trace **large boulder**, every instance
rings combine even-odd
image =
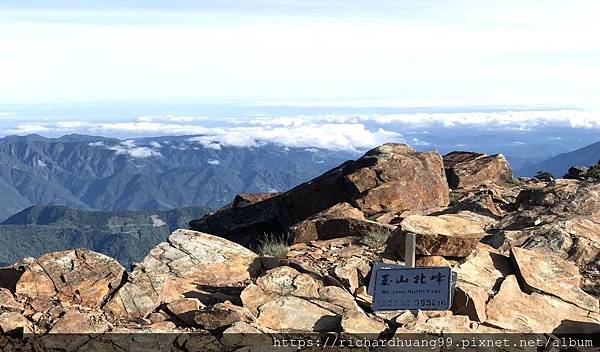
[[[568,169],[568,172],[562,177],[565,179],[585,180],[587,177],[588,168],[584,166],[573,166]]]
[[[191,229],[216,234],[247,246],[255,245],[258,237],[266,233],[285,233],[292,226],[340,203],[348,203],[367,216],[390,212],[401,213],[406,211],[431,209],[447,206],[449,199],[449,191],[444,172],[441,156],[436,152],[420,153],[403,144],[386,144],[368,152],[357,161],[349,161],[312,180],[283,193],[253,204],[242,207],[226,207],[216,213],[190,223]]]
[[[485,236],[485,232],[481,225],[463,217],[455,215],[425,216],[414,215],[408,217],[403,220],[399,228],[392,233],[393,241],[403,255],[406,234],[412,233],[416,235],[416,252],[421,255],[434,256],[466,257],[471,254],[481,239]]]
[[[533,182],[526,184],[517,197],[515,202],[518,206],[518,213],[526,211],[531,211],[543,215],[552,215],[568,217],[573,215],[586,216],[593,218],[600,219],[600,183],[592,184],[575,180],[560,179],[550,183],[538,182]]]
[[[184,297],[194,297],[194,292],[198,292],[201,286],[225,287],[242,283],[257,275],[260,269],[260,261],[255,253],[237,244],[216,236],[188,230],[177,230],[169,237],[168,242],[164,242],[154,247],[142,262],[135,267],[124,286],[120,289],[107,305],[106,309],[115,315],[133,318],[146,316],[161,304],[168,303]]]
[[[447,178],[450,188],[472,188],[482,185],[495,184],[502,184],[510,181],[514,178],[510,165],[506,159],[502,154],[493,155],[489,156],[485,154],[469,152],[452,152],[443,156],[443,160]]]
[[[574,180],[564,180],[560,179],[550,183],[531,181],[526,183],[516,199],[515,210],[501,219],[498,224],[499,231],[485,240],[497,247],[507,251],[511,247],[519,247],[544,252],[549,257],[559,257],[574,262],[578,267],[583,276],[582,288],[595,295],[600,289],[599,279],[600,267],[598,257],[600,253],[600,183],[596,184]]]
[[[90,308],[100,308],[116,289],[121,285],[126,270],[115,260],[107,256],[85,249],[75,249],[59,252],[49,253],[38,258],[29,265],[16,284],[16,293],[17,297],[31,301],[52,301],[56,296],[63,306],[78,305]]]

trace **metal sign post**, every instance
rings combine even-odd
[[[405,267],[411,268],[415,268],[416,246],[416,235],[411,233],[407,233],[406,235],[405,242]]]

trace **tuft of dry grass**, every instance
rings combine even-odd
[[[276,258],[280,260],[287,258],[288,250],[287,240],[285,236],[276,236],[272,234],[268,235],[264,234],[263,238],[259,240],[258,252],[260,256],[268,256]]]

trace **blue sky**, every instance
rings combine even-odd
[[[305,101],[331,101],[375,104],[380,101],[399,106],[455,106],[486,105],[569,106],[595,111],[599,109],[600,74],[600,22],[596,19],[600,9],[598,1],[513,0],[493,1],[448,0],[410,1],[274,1],[46,1],[2,0],[0,8],[0,103],[135,102],[264,101],[300,102]]]

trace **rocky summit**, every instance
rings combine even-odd
[[[167,241],[157,245],[129,272],[112,258],[81,248],[22,259],[0,270],[0,330],[9,335],[56,336],[52,346],[66,350],[80,346],[113,351],[129,349],[137,341],[133,333],[169,333],[150,338],[153,348],[172,351],[237,350],[252,343],[271,345],[273,336],[292,334],[332,333],[347,337],[361,334],[388,339],[412,332],[425,334],[525,332],[530,333],[600,333],[600,184],[584,180],[515,180],[501,156],[455,154],[443,158],[436,152],[419,153],[404,145],[387,144],[284,193],[239,196],[231,204],[192,223],[193,230],[176,230]],[[368,286],[375,263],[404,264],[404,240],[407,234],[416,234],[417,266],[450,266],[458,274],[453,303],[450,311],[373,311]],[[0,343],[16,350],[22,341],[0,336]],[[265,234],[288,234],[279,241],[260,241]],[[77,341],[60,339],[64,333],[78,333]],[[119,339],[104,340],[118,332]],[[472,173],[459,170],[482,170]]]
[[[190,223],[191,229],[218,235],[247,246],[252,246],[259,240],[261,235],[289,233],[294,235],[292,241],[303,242],[330,237],[331,227],[351,229],[354,235],[376,225],[365,221],[365,217],[400,216],[407,212],[425,213],[446,207],[449,201],[448,185],[445,177],[442,157],[436,152],[419,153],[404,144],[386,144],[368,152],[356,161],[349,161],[308,182],[302,184],[288,191],[254,203],[242,202],[241,206],[235,203],[220,210]],[[311,227],[310,232],[297,231],[299,227]],[[346,219],[342,225],[338,219]],[[307,218],[313,224],[306,224]],[[351,225],[347,219],[353,219]]]

